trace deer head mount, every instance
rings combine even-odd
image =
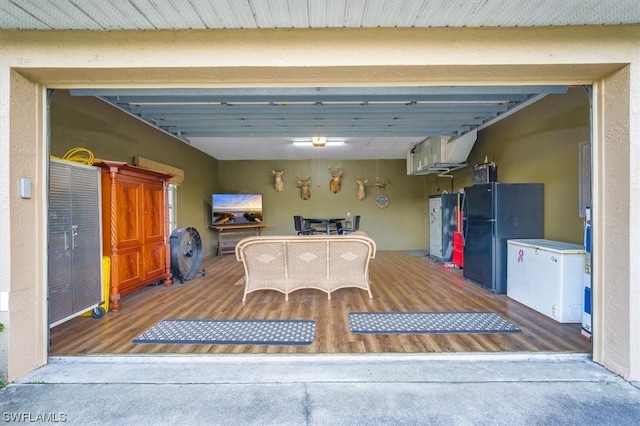
[[[310,175],[308,175],[304,177],[300,177],[299,173],[297,176],[297,183],[300,188],[300,197],[304,200],[308,200],[310,197],[310,191],[309,187],[311,182],[311,178]]]
[[[272,173],[274,176],[274,188],[276,192],[283,192],[284,188],[284,186],[282,178],[282,174],[284,173],[284,169],[282,168],[278,168],[276,169],[272,169]]]
[[[331,193],[338,193],[341,189],[341,178],[343,171],[340,164],[338,164],[337,167],[333,168],[330,166],[328,167],[332,176],[332,178],[329,183],[329,188]]]
[[[388,185],[392,183],[387,179],[386,178],[384,182],[380,182],[378,178],[376,178],[376,180],[375,184],[379,189],[383,191],[385,190],[387,185]]]
[[[367,177],[365,174],[364,178],[357,177],[355,180],[357,184],[356,199],[360,201],[364,200],[366,197],[365,188],[365,184],[369,182],[368,181]]]

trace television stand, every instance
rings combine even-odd
[[[217,242],[216,254],[222,258],[224,253],[233,253],[238,242],[238,240],[230,241],[224,241],[223,237],[230,235],[247,234],[252,233],[256,235],[261,235],[262,229],[269,226],[263,223],[246,223],[242,224],[232,224],[210,225],[209,228],[216,230]]]

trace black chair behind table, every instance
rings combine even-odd
[[[318,231],[312,228],[307,227],[305,226],[305,222],[302,216],[298,215],[293,215],[294,221],[294,226],[296,231],[298,235],[311,235],[317,233],[318,233]]]
[[[359,230],[360,220],[360,215],[356,215],[353,217],[353,221],[351,226],[350,227],[348,221],[345,225],[345,227],[341,227],[338,229],[338,233],[342,235],[351,233],[356,231]]]

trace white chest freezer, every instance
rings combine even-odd
[[[584,272],[584,247],[580,245],[541,239],[516,239],[507,241],[507,296],[559,322],[566,323],[582,323],[584,288],[583,278]]]

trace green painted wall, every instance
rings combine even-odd
[[[132,164],[134,156],[140,156],[179,168],[183,169],[185,174],[184,182],[177,190],[177,227],[189,226],[197,229],[203,240],[203,254],[208,255],[213,251],[213,235],[208,229],[210,218],[210,194],[216,190],[218,161],[185,143],[156,130],[150,126],[95,98],[71,97],[67,91],[56,91],[51,99],[50,110],[51,131],[50,136],[50,154],[60,157],[72,148],[81,147],[92,151],[95,157],[110,160],[125,161]]]
[[[357,160],[340,162],[344,171],[341,192],[334,194],[329,191],[330,168],[339,162],[318,159],[297,161],[218,161],[180,141],[162,133],[97,99],[70,97],[65,90],[54,93],[51,104],[51,154],[61,157],[68,149],[80,146],[89,149],[99,158],[132,162],[133,156],[142,156],[185,170],[185,182],[178,188],[177,208],[178,226],[192,226],[198,229],[203,239],[204,255],[213,254],[216,238],[214,232],[209,229],[211,204],[210,197],[213,192],[263,193],[264,220],[269,225],[263,235],[289,235],[294,233],[292,215],[344,217],[348,213],[362,215],[361,226],[377,243],[380,250],[428,250],[428,221],[426,216],[428,196],[446,191],[453,192],[471,184],[471,166],[453,173],[453,178],[439,178],[435,175],[407,176],[405,160]],[[529,107],[481,131],[468,160],[469,165],[481,163],[486,156],[498,164],[498,177],[501,182],[542,182],[545,186],[545,238],[576,243],[582,242],[582,219],[578,214],[578,144],[589,140],[589,108],[587,96],[582,88],[575,88],[565,95],[550,95]],[[312,176],[311,199],[302,201],[296,181],[296,174]],[[283,166],[285,191],[278,193],[274,191],[272,169]],[[363,201],[356,200],[356,177],[368,175],[367,196]],[[388,195],[391,204],[385,209],[377,208],[375,200],[379,194]],[[382,181],[391,180],[384,193],[374,185],[376,173]]]
[[[544,184],[545,198],[544,222],[546,239],[582,244],[583,238],[583,219],[579,215],[578,187],[579,173],[579,143],[590,141],[589,126],[589,107],[588,96],[583,88],[571,88],[566,95],[549,95],[525,109],[481,131],[468,159],[470,166],[484,162],[485,157],[497,164],[499,182],[540,182]],[[471,184],[471,166],[453,173],[454,178],[427,178],[427,194],[438,194],[437,186],[441,190],[453,188],[457,190]]]
[[[425,220],[425,203],[423,195],[423,181],[421,177],[406,176],[406,160],[363,160],[339,161],[343,170],[341,190],[338,194],[330,193],[329,184],[331,177],[329,167],[335,167],[338,162],[314,159],[299,161],[219,161],[220,192],[263,193],[264,221],[269,225],[263,235],[294,235],[293,215],[301,215],[307,217],[345,217],[348,212],[361,215],[360,228],[375,240],[379,250],[425,249],[427,242]],[[301,200],[296,174],[311,176],[311,197],[307,200]],[[272,168],[284,167],[284,191],[279,193],[274,190]],[[356,199],[357,185],[354,180],[365,175],[369,178],[365,188],[367,196],[362,202]],[[378,208],[375,202],[377,195],[385,194],[391,199],[387,208]],[[375,185],[376,171],[381,181],[388,179],[390,183],[383,192]]]

